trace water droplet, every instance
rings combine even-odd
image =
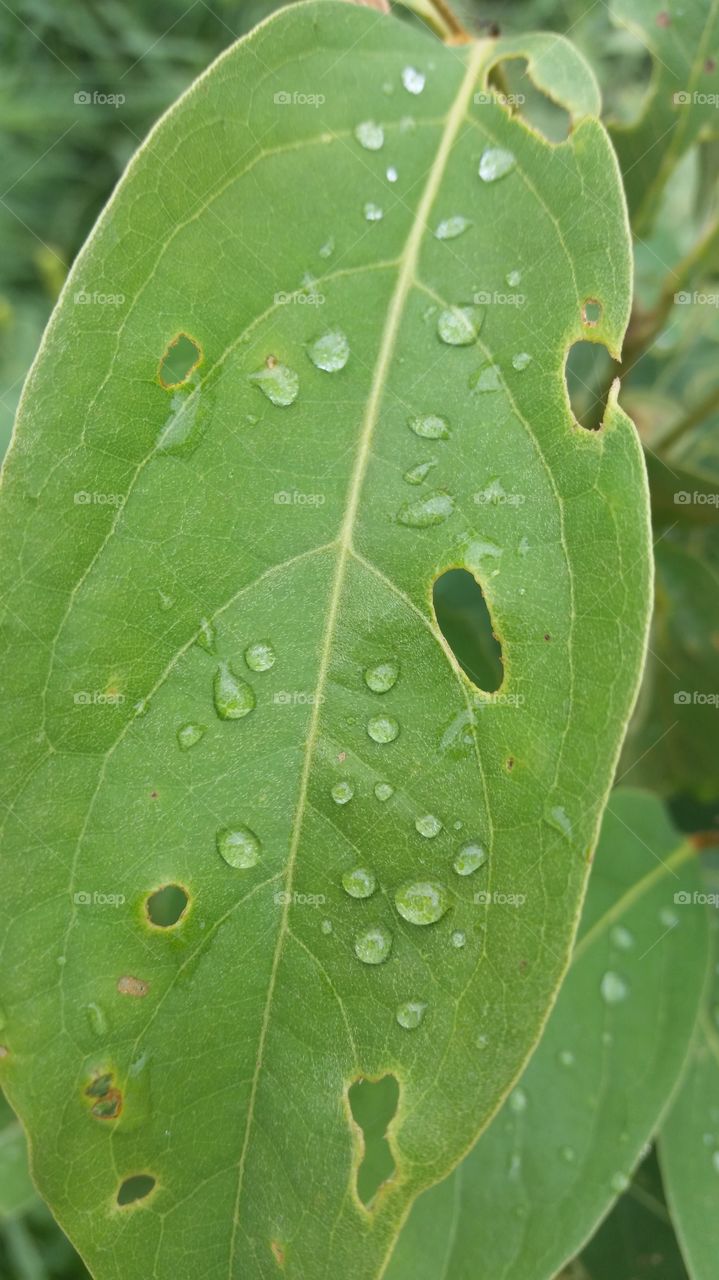
[[[530,548],[529,540],[524,536],[520,541],[518,545],[518,550],[520,555],[525,556],[528,552]]]
[[[246,665],[255,672],[265,672],[274,666],[276,659],[276,655],[272,645],[269,641],[258,641],[247,647],[244,654]]]
[[[330,935],[333,931],[333,925],[331,920],[327,919],[323,919],[321,923],[321,932],[325,935]]]
[[[507,284],[511,287],[517,287],[521,282],[521,272],[517,268],[507,273],[505,278]]]
[[[222,719],[237,719],[242,718],[251,712],[256,704],[255,694],[251,686],[245,681],[235,676],[227,663],[221,663],[215,675],[213,685],[214,703],[218,716]]]
[[[408,483],[412,485],[419,485],[424,481],[429,473],[437,464],[437,459],[432,459],[415,466],[404,473],[403,479]]]
[[[613,1191],[619,1194],[627,1190],[630,1184],[630,1178],[625,1174],[620,1172],[614,1174],[611,1179],[610,1184],[612,1191]]]
[[[450,938],[451,944],[455,949],[460,949],[464,947],[466,942],[466,936],[463,931],[457,930],[452,933]]]
[[[372,121],[366,121],[359,124],[355,129],[355,137],[362,147],[371,151],[378,151],[384,146],[384,132],[381,126]]]
[[[501,390],[502,386],[501,372],[498,366],[490,362],[486,362],[474,373],[470,376],[468,385],[471,391],[478,394],[490,393]]]
[[[453,862],[453,869],[459,876],[468,876],[473,873],[487,861],[487,852],[482,846],[476,843],[469,843],[459,850]]]
[[[297,373],[289,367],[281,363],[271,361],[264,368],[249,375],[249,381],[257,385],[263,393],[275,406],[284,407],[290,406],[297,398],[299,391],[299,378]]]
[[[214,653],[216,642],[216,630],[212,622],[203,617],[200,622],[196,643],[203,648],[209,653]]]
[[[419,817],[415,821],[415,827],[418,833],[426,838],[433,838],[437,836],[442,829],[443,824],[435,815],[430,813]]]
[[[719,1174],[719,1151],[715,1151],[712,1156],[712,1163],[715,1171]]]
[[[604,975],[601,982],[600,989],[602,997],[607,1004],[612,1005],[620,1003],[625,1000],[629,993],[629,988],[625,979],[615,972],[611,971],[607,971]]]
[[[440,222],[435,231],[435,237],[439,240],[447,240],[456,238],[465,232],[472,224],[470,220],[461,215],[455,215]]]
[[[572,836],[572,826],[571,821],[565,810],[562,806],[551,806],[545,813],[545,820],[569,840]]]
[[[355,953],[359,960],[366,964],[377,965],[387,960],[392,949],[392,935],[383,927],[378,925],[371,927],[356,937],[354,943]]]
[[[405,90],[415,96],[421,94],[426,84],[426,79],[425,75],[414,67],[408,66],[402,70],[401,78]]]
[[[188,454],[194,451],[203,436],[209,418],[207,405],[202,394],[199,378],[194,378],[184,387],[174,392],[171,398],[169,413],[157,437],[156,448],[158,452],[174,455]]]
[[[445,887],[436,881],[416,881],[403,884],[395,893],[395,904],[400,915],[410,923],[418,925],[428,925],[440,920],[449,908],[449,898]]]
[[[400,730],[400,726],[396,719],[388,716],[379,716],[371,718],[367,725],[367,731],[369,736],[376,742],[382,744],[392,742],[398,737]]]
[[[178,744],[182,750],[188,750],[199,742],[205,734],[207,727],[203,725],[194,723],[188,723],[177,729],[177,738]]]
[[[94,1034],[100,1037],[104,1037],[108,1031],[108,1021],[105,1012],[98,1003],[92,1002],[87,1005],[87,1016],[90,1027]]]
[[[518,352],[512,358],[512,365],[515,370],[520,371],[526,369],[532,360],[532,356],[526,352]]]
[[[516,1114],[523,1113],[527,1107],[527,1096],[523,1089],[517,1087],[509,1096],[509,1108]]]
[[[369,222],[377,222],[382,220],[384,216],[384,211],[380,206],[373,202],[365,202],[363,211],[365,219]]]
[[[479,308],[468,306],[453,306],[440,312],[437,322],[437,329],[439,336],[446,344],[454,346],[472,345],[477,339],[483,318],[483,313]]]
[[[259,859],[261,850],[261,844],[259,838],[248,828],[243,826],[233,829],[222,829],[218,831],[216,839],[217,847],[219,853],[228,865],[238,869],[245,869],[256,865]]]
[[[354,794],[354,789],[349,781],[343,780],[336,783],[331,789],[331,795],[336,804],[341,805],[347,804],[352,798]]]
[[[398,170],[393,166],[389,166],[386,172],[386,176],[387,180],[391,183],[396,183],[398,179]]]
[[[576,1151],[570,1146],[563,1146],[560,1151],[561,1158],[567,1163],[574,1163],[576,1159]]]
[[[560,1051],[558,1055],[559,1064],[565,1067],[572,1067],[575,1062],[575,1054],[570,1050],[565,1049]]]
[[[620,924],[615,926],[611,929],[610,936],[612,944],[619,949],[625,951],[632,949],[636,943],[633,934],[624,926]]]
[[[435,415],[425,415],[411,418],[408,424],[413,432],[419,437],[427,439],[446,439],[451,435],[447,422],[443,419]]]
[[[363,867],[356,867],[342,874],[342,885],[348,895],[356,899],[364,899],[370,897],[376,890],[376,878],[373,872]]]
[[[401,134],[406,134],[412,132],[416,129],[416,119],[412,116],[405,116],[401,118],[399,127]]]
[[[335,250],[335,240],[331,236],[319,250],[319,255],[322,259],[326,260],[331,257]]]
[[[399,675],[399,665],[393,661],[384,661],[366,669],[364,673],[364,679],[369,689],[376,693],[385,693],[394,687]]]
[[[454,511],[454,501],[450,494],[436,491],[420,499],[403,504],[397,515],[398,522],[403,525],[416,528],[423,528],[443,523]]]
[[[389,784],[385,782],[378,782],[374,788],[374,792],[375,796],[379,801],[384,802],[388,800],[394,793],[394,788]]]
[[[482,155],[479,166],[479,176],[485,182],[491,182],[501,178],[510,172],[516,166],[516,158],[511,152],[503,148],[487,148]]]
[[[660,910],[659,915],[660,923],[668,929],[673,929],[679,924],[679,918],[675,911],[668,907],[665,907]]]
[[[307,349],[307,353],[313,364],[320,370],[331,373],[344,369],[349,359],[350,353],[349,341],[343,332],[336,330],[327,333],[315,340]]]
[[[414,1000],[405,1002],[399,1006],[396,1012],[396,1021],[402,1028],[410,1030],[417,1028],[423,1020],[427,1006],[424,1002]]]

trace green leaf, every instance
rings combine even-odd
[[[708,958],[708,934],[704,911],[675,904],[675,896],[701,890],[695,851],[671,825],[660,803],[645,792],[617,791],[606,810],[573,962],[541,1041],[521,1081],[470,1155],[447,1181],[422,1196],[413,1209],[387,1273],[387,1280],[432,1280],[443,1274],[462,1280],[547,1280],[576,1252],[629,1182],[630,1174],[661,1115],[686,1058],[702,996]]]
[[[26,1140],[19,1122],[2,1095],[0,1095],[0,1218],[20,1212],[36,1199],[36,1193],[29,1174],[27,1157]]]
[[[615,1280],[619,1277],[635,1277],[639,1280],[653,1276],[660,1276],[662,1280],[687,1280],[687,1275],[669,1214],[665,1204],[661,1180],[654,1149],[637,1172],[628,1190],[620,1199],[575,1263],[556,1280]]]
[[[4,1081],[32,1137],[36,1183],[99,1277],[174,1276],[191,1246],[209,1269],[237,1276],[377,1276],[413,1196],[451,1169],[499,1105],[534,1045],[566,965],[597,828],[644,655],[649,579],[647,495],[641,454],[631,423],[613,401],[600,433],[573,425],[562,380],[566,346],[585,334],[584,304],[602,304],[591,335],[618,354],[629,308],[629,247],[616,167],[603,127],[587,113],[589,72],[565,43],[551,41],[558,93],[575,121],[569,140],[553,148],[495,101],[486,76],[504,48],[489,42],[454,51],[397,21],[330,0],[289,8],[225,55],[166,117],[140,150],[74,269],[26,389],[3,484],[0,524],[6,714],[3,720],[5,986]],[[434,579],[452,567],[466,567],[481,585],[503,652],[506,676],[496,697],[473,687],[443,643],[430,603]],[[362,1143],[347,1100],[353,1081],[391,1075],[400,1085],[390,1144],[396,1172],[368,1211],[355,1192]],[[526,894],[527,910],[485,908],[484,892]],[[467,843],[489,855],[472,876],[452,870]],[[471,223],[456,240],[437,239],[435,228],[459,214]],[[407,484],[404,473],[434,457],[431,481]],[[407,1003],[427,1005],[413,1030],[396,1018]]]

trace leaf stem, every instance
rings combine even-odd
[[[446,0],[395,0],[400,4],[414,12],[421,18],[448,44],[453,45],[469,43],[473,38],[471,34],[463,25]]]

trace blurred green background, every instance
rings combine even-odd
[[[619,772],[624,782],[646,784],[664,795],[685,830],[719,829],[719,784],[715,762],[719,712],[715,704],[677,705],[677,691],[719,692],[719,533],[716,504],[676,504],[676,490],[719,492],[718,306],[673,306],[675,287],[718,291],[717,122],[704,127],[693,145],[677,152],[649,220],[635,225],[636,300],[622,377],[622,403],[635,418],[647,450],[657,545],[657,604],[648,671]],[[0,129],[3,161],[0,190],[0,457],[5,451],[24,378],[65,275],[130,157],[158,116],[221,51],[280,5],[276,0],[162,0],[149,6],[138,0],[29,0],[13,7],[0,0]],[[454,9],[474,34],[549,29],[569,34],[592,64],[602,87],[606,118],[640,130],[643,104],[662,72],[651,34],[639,24],[615,24],[604,0],[457,0]],[[564,1274],[577,1280],[638,1280],[645,1275],[674,1280],[687,1276],[666,1213],[658,1168],[651,1153],[630,1188],[582,1255]],[[34,1192],[27,1171],[23,1134],[0,1097],[0,1280],[79,1280],[87,1271]],[[452,631],[456,650],[484,688],[495,688],[500,677],[485,612],[460,575],[436,606],[444,629]],[[596,426],[612,372],[604,349],[580,343],[569,360],[568,381],[576,417]],[[519,65],[508,73],[528,95],[527,113],[554,128],[551,107],[533,92]],[[122,95],[123,101],[86,105],[82,94]],[[631,0],[616,0],[620,11],[631,11]],[[675,84],[682,87],[682,68],[675,68]],[[419,19],[397,6],[405,21]],[[689,0],[700,11],[705,0]]]

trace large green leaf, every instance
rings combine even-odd
[[[708,930],[703,909],[675,905],[675,895],[701,893],[695,851],[670,824],[659,801],[642,792],[615,792],[606,811],[573,962],[540,1044],[515,1091],[472,1152],[450,1178],[417,1200],[387,1274],[387,1280],[433,1280],[444,1274],[458,1280],[547,1280],[578,1250],[625,1187],[644,1145],[653,1133],[685,1062],[702,996],[708,959]]]
[[[535,1043],[567,961],[595,834],[643,659],[650,573],[644,469],[632,426],[613,401],[597,434],[573,425],[562,380],[566,346],[587,332],[618,354],[630,302],[625,209],[589,71],[568,45],[552,38],[455,50],[366,9],[332,2],[293,6],[235,47],[170,112],[139,153],[73,271],[25,392],[2,495],[3,667],[10,696],[3,724],[5,993],[3,1079],[31,1136],[36,1181],[98,1277],[172,1276],[195,1255],[208,1275],[377,1276],[413,1196],[448,1172],[500,1104]],[[503,650],[506,677],[496,697],[473,688],[442,641],[431,606],[432,581],[450,566],[466,567],[482,585]],[[571,138],[555,148],[510,116],[485,87],[494,60],[523,53],[554,68],[555,92],[575,118]],[[390,1142],[397,1171],[368,1212],[354,1191],[362,1144],[347,1098],[353,1080],[393,1074],[401,1090]],[[429,884],[447,914],[430,926],[415,925],[409,883]],[[184,886],[189,902],[174,926],[150,922],[162,885]],[[363,901],[344,892],[343,875],[359,864],[377,878],[377,891]],[[463,845],[486,848],[488,862],[469,877],[451,869]],[[193,337],[203,362],[179,387],[177,361],[189,341]],[[400,1026],[407,1001],[427,1006],[419,1027]],[[432,233],[457,216],[470,223],[455,240]]]

